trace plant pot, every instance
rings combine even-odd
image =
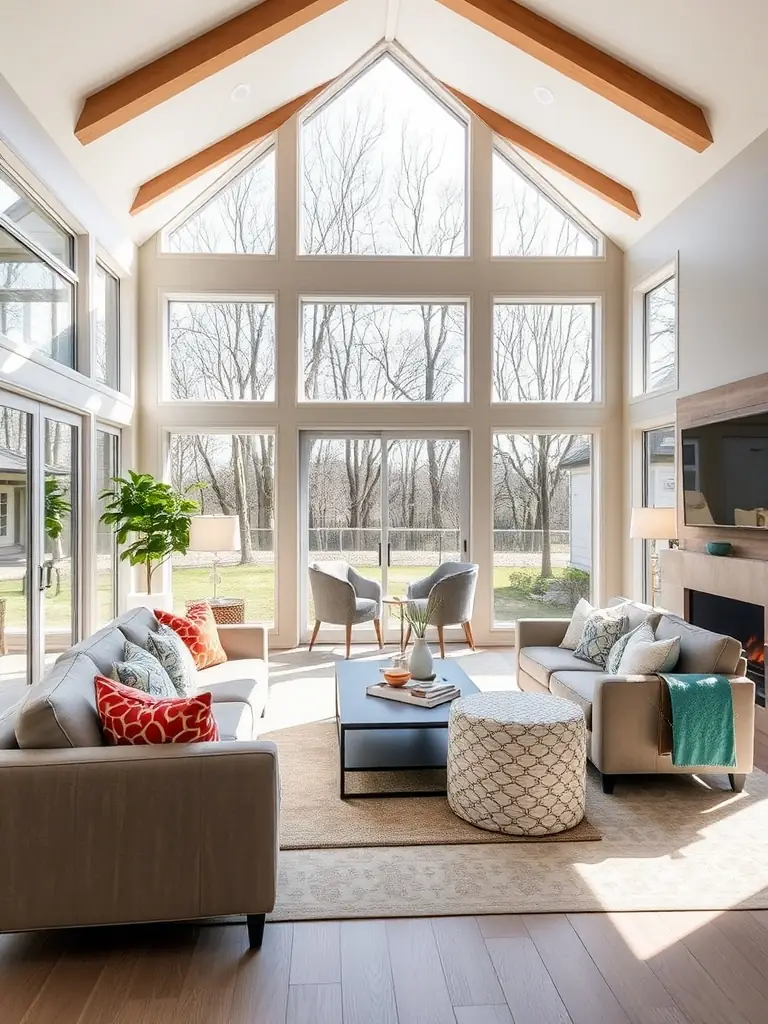
[[[422,638],[415,639],[409,662],[409,667],[412,677],[417,680],[425,680],[431,677],[433,673],[433,657],[428,645],[426,639]]]
[[[160,592],[151,594],[143,593],[129,593],[126,599],[126,606],[128,610],[139,607],[145,607],[151,610],[158,609],[170,612],[173,612],[173,595],[169,592]]]

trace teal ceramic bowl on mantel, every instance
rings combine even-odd
[[[707,551],[710,555],[717,556],[726,556],[732,554],[732,546],[730,542],[720,541],[709,541],[706,546]]]

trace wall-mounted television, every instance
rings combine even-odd
[[[689,526],[750,528],[768,530],[768,411],[685,429],[681,432],[681,458],[685,524]]]

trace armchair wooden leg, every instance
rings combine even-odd
[[[352,632],[352,624],[347,622],[346,629],[346,659],[348,660],[350,657],[351,640]]]
[[[379,648],[382,649],[383,645],[381,627],[381,623],[378,618],[374,620],[374,627],[376,634]]]
[[[410,624],[407,627],[405,638],[404,647],[407,647],[411,637],[412,630]]]
[[[471,622],[467,621],[463,625],[464,630],[467,643],[471,649],[471,650],[475,651],[475,645],[471,626]]]
[[[438,624],[437,628],[440,651],[440,656],[443,660],[445,657],[444,631],[444,627]]]
[[[314,626],[311,638],[309,644],[309,651],[311,651],[316,640],[319,630],[321,624],[319,620],[316,620]]]

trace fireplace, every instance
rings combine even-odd
[[[688,619],[693,624],[715,632],[730,635],[741,641],[747,660],[747,675],[756,683],[756,704],[766,707],[765,622],[765,607],[700,591],[688,590]]]

